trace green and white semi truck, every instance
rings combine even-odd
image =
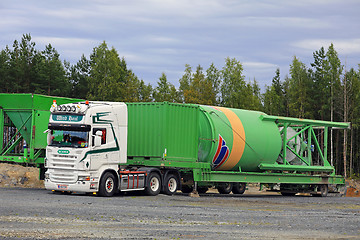
[[[144,190],[148,195],[156,195],[162,192],[170,195],[181,189],[184,192],[198,191],[203,194],[210,187],[216,187],[220,193],[228,193],[243,194],[246,188],[246,183],[258,183],[284,195],[293,195],[302,192],[323,196],[327,195],[329,185],[344,186],[344,177],[335,174],[334,167],[330,165],[327,155],[328,132],[330,128],[349,128],[349,123],[341,123],[272,116],[260,112],[192,104],[160,103],[80,102],[59,105],[54,101],[50,109],[51,113],[48,126],[45,165],[45,185],[47,189],[55,191],[97,193],[102,196],[111,196],[120,191]]]

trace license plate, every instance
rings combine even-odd
[[[58,190],[68,190],[68,185],[59,184],[58,186],[57,184]]]

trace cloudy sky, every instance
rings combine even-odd
[[[280,68],[282,80],[287,73],[294,54],[308,66],[313,60],[312,53],[322,46],[326,48],[333,42],[343,64],[357,69],[360,62],[360,0],[299,0],[295,1],[281,0],[254,1],[232,0],[76,0],[40,0],[36,1],[24,0],[0,0],[0,49],[4,49],[6,45],[11,46],[15,39],[21,40],[22,34],[30,33],[38,49],[42,50],[50,42],[58,51],[63,59],[75,64],[83,54],[88,57],[94,48],[105,40],[109,47],[113,46],[126,61],[135,74],[146,82],[155,85],[162,72],[168,76],[168,80],[177,86],[187,63],[195,69],[199,64],[206,70],[212,62],[219,68],[224,67],[224,59],[228,57],[235,58],[243,64],[246,79],[251,81],[255,78],[263,89],[265,84],[270,85],[276,69]]]

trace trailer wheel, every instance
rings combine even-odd
[[[320,186],[321,197],[327,197],[328,193],[328,185],[326,184]]]
[[[209,188],[205,186],[200,186],[202,187],[198,187],[197,190],[199,194],[205,194],[208,190]]]
[[[193,187],[188,185],[182,185],[181,191],[183,192],[181,193],[191,193],[193,191]]]
[[[299,188],[298,185],[292,184],[280,184],[280,192],[282,196],[295,196],[297,193]]]
[[[245,192],[246,188],[246,183],[234,183],[233,185],[232,192],[235,194],[243,194]]]
[[[321,184],[323,185],[319,185],[318,187],[320,191],[320,194],[312,194],[312,196],[319,197],[327,197],[328,193],[328,185],[326,184]]]
[[[114,174],[110,172],[106,172],[102,177],[100,181],[99,190],[99,195],[105,197],[110,197],[114,195],[117,189],[117,185]]]
[[[158,173],[154,172],[153,172],[151,173],[150,174],[147,183],[146,190],[145,190],[147,194],[151,196],[155,196],[159,194],[161,189],[161,179]]]
[[[224,194],[229,194],[232,190],[233,186],[232,183],[224,183],[222,184],[218,186],[217,187],[217,191],[218,189],[219,193]]]
[[[165,184],[164,189],[165,194],[170,195],[172,195],[177,191],[178,185],[177,177],[173,174],[168,174],[165,180]]]

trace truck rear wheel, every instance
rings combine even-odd
[[[177,190],[178,186],[178,183],[176,175],[172,174],[168,174],[166,178],[165,179],[165,183],[164,190],[165,194],[169,195],[173,195]]]
[[[117,190],[117,184],[116,179],[113,173],[109,172],[106,172],[102,177],[100,181],[99,190],[99,195],[105,197],[110,197],[114,195]]]
[[[233,187],[232,183],[224,183],[222,184],[218,186],[217,187],[217,191],[218,189],[219,193],[224,194],[228,194],[232,191]]]
[[[160,193],[161,187],[161,179],[158,173],[154,172],[153,172],[151,173],[150,174],[147,183],[146,190],[145,190],[148,195],[153,196],[158,195]]]
[[[233,185],[232,192],[235,194],[243,194],[245,192],[246,188],[246,183],[234,183]]]

